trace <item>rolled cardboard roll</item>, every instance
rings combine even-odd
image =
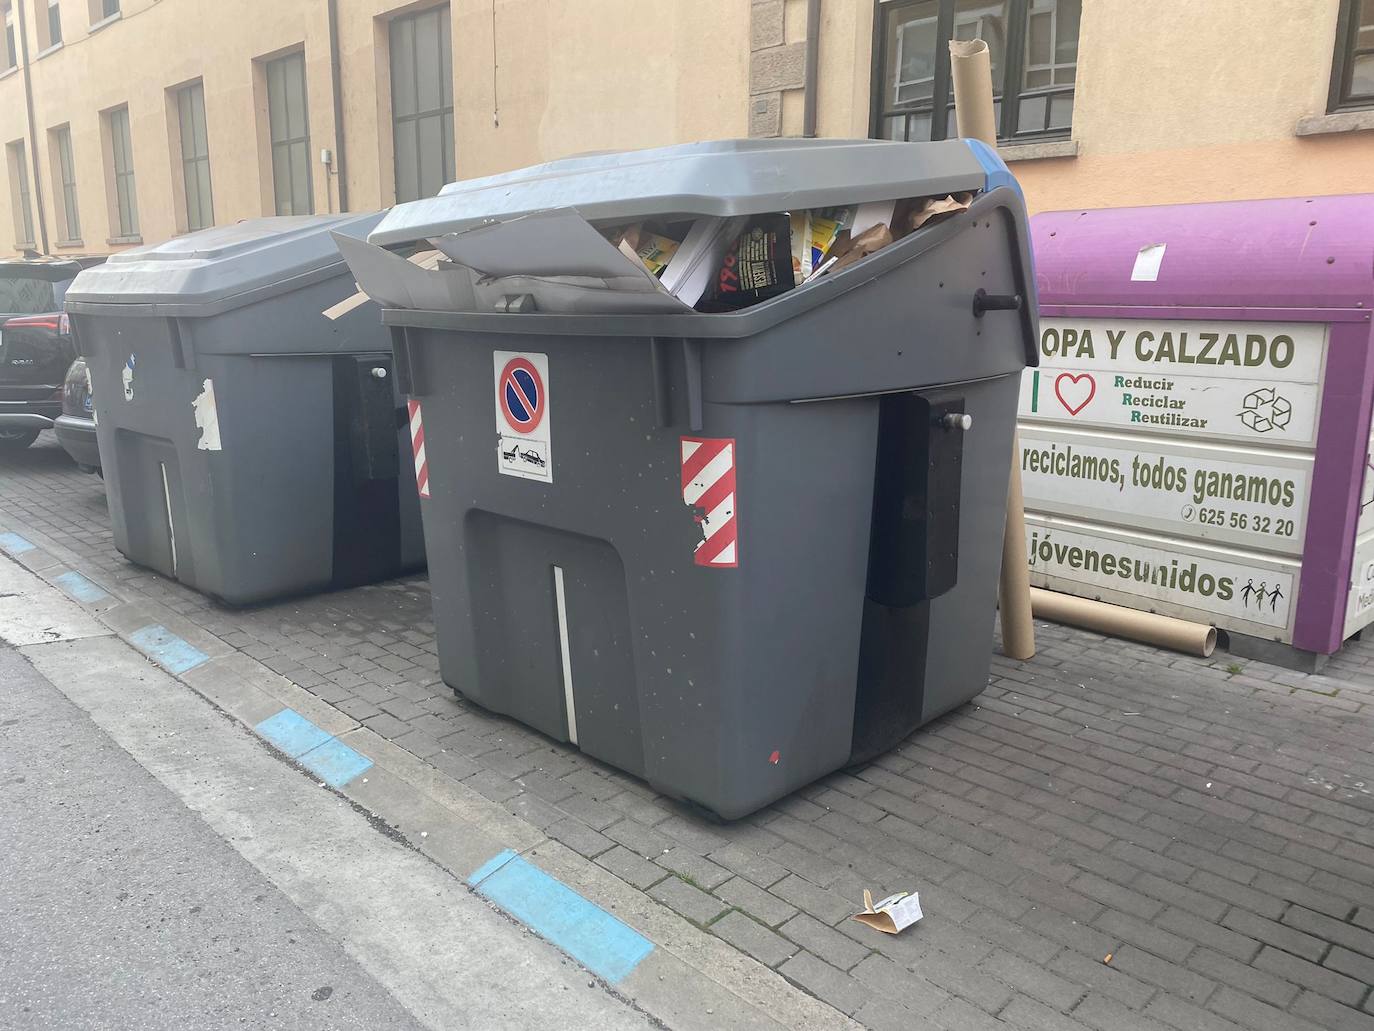
[[[1029,588],[1031,604],[1035,617],[1158,646],[1201,657],[1209,657],[1215,649],[1217,637],[1216,627],[1036,588]]]
[[[1014,435],[1003,543],[999,602],[1004,655],[1024,661],[1034,656],[1035,648],[1025,538],[1019,439]],[[989,49],[982,39],[950,42],[951,76],[956,108],[957,131],[960,137],[978,139],[995,149],[997,144]]]
[[[960,137],[978,139],[995,149],[997,136],[993,98],[989,48],[984,40],[974,39],[965,41],[954,40],[949,43],[952,87],[955,99],[957,132]]]

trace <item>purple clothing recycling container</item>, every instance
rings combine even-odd
[[[1312,670],[1374,618],[1374,444],[1370,435],[1374,376],[1370,319],[1374,304],[1374,194],[1042,213],[1031,221],[1039,301],[1041,366],[1024,373],[1018,418],[1032,582],[1038,586],[1212,624],[1228,633],[1233,651]]]

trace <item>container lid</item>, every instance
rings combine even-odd
[[[714,141],[635,151],[587,154],[445,186],[438,196],[403,204],[390,210],[369,237],[369,242],[388,245],[435,237],[539,211],[572,208],[588,221],[707,215],[722,217],[953,193],[1015,184],[994,152],[976,141],[954,140],[913,144],[878,140],[767,139]]]
[[[1038,296],[1042,313],[1053,307],[1347,309],[1374,309],[1374,194],[1364,194],[1110,209],[1045,212],[1031,218],[1031,231]]]
[[[207,315],[308,285],[314,281],[342,273],[346,268],[329,231],[333,230],[363,239],[381,218],[381,213],[364,214],[261,217],[185,235],[157,245],[135,248],[111,256],[105,264],[80,272],[67,292],[67,303],[78,312],[83,304],[176,304],[176,314]]]

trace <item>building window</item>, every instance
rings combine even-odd
[[[60,211],[62,217],[61,242],[73,242],[81,239],[81,231],[77,197],[76,178],[70,126],[64,126],[52,131],[51,138],[54,171],[62,204]]]
[[[393,20],[390,25],[390,56],[396,200],[401,202],[436,195],[441,187],[455,178],[450,12],[447,5]]]
[[[1374,107],[1374,0],[1341,0],[1328,110],[1333,111]]]
[[[203,84],[198,82],[176,90],[176,95],[185,200],[185,218],[187,231],[194,231],[210,227],[214,222]]]
[[[88,0],[90,21],[94,24],[116,16],[120,13],[120,0]]]
[[[31,207],[31,198],[25,145],[23,140],[16,140],[6,145],[6,151],[9,175],[11,183],[11,200],[14,212],[14,228],[17,244],[33,247],[35,239]]]
[[[41,40],[44,49],[60,44],[63,40],[60,13],[60,0],[45,0],[46,11],[41,13],[45,16],[39,23],[45,25],[45,35]]]
[[[269,62],[265,66],[268,98],[272,167],[276,214],[281,215],[314,214],[311,180],[310,151],[304,55],[298,52]]]
[[[948,46],[951,40],[983,38],[990,49],[996,122],[1000,140],[1055,138],[1070,134],[1082,0],[878,0],[878,57],[875,83],[873,136],[896,140],[940,140],[956,135]]]
[[[4,30],[3,51],[0,55],[0,68],[11,69],[17,65],[17,50],[15,20],[15,13],[12,3],[1,3],[0,12],[3,16]]]
[[[114,199],[117,217],[116,224],[118,238],[138,237],[140,230],[128,110],[124,107],[109,112],[106,117],[110,141],[110,152]]]

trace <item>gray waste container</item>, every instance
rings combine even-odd
[[[649,214],[730,215],[978,190],[970,210],[919,230],[843,271],[733,314],[574,315],[386,309],[403,386],[420,404],[431,494],[422,504],[442,678],[464,696],[646,779],[657,790],[735,819],[833,770],[887,749],[917,727],[975,696],[986,686],[1020,371],[1036,361],[1033,288],[1023,196],[993,151],[961,140],[917,145],[869,141],[757,141],[702,144],[624,155],[595,155],[447,188],[438,197],[393,209],[368,239],[393,244],[548,208],[572,208],[590,220]],[[979,293],[1030,303],[975,315]]]
[[[403,402],[396,391],[389,342],[372,304],[331,322],[321,312],[354,292],[354,283],[329,230],[365,235],[380,215],[260,218],[184,236],[161,245],[126,251],[76,279],[67,295],[67,308],[91,373],[101,455],[116,546],[127,557],[228,603],[242,605],[293,594],[375,581],[424,566],[416,483],[411,472]]]

